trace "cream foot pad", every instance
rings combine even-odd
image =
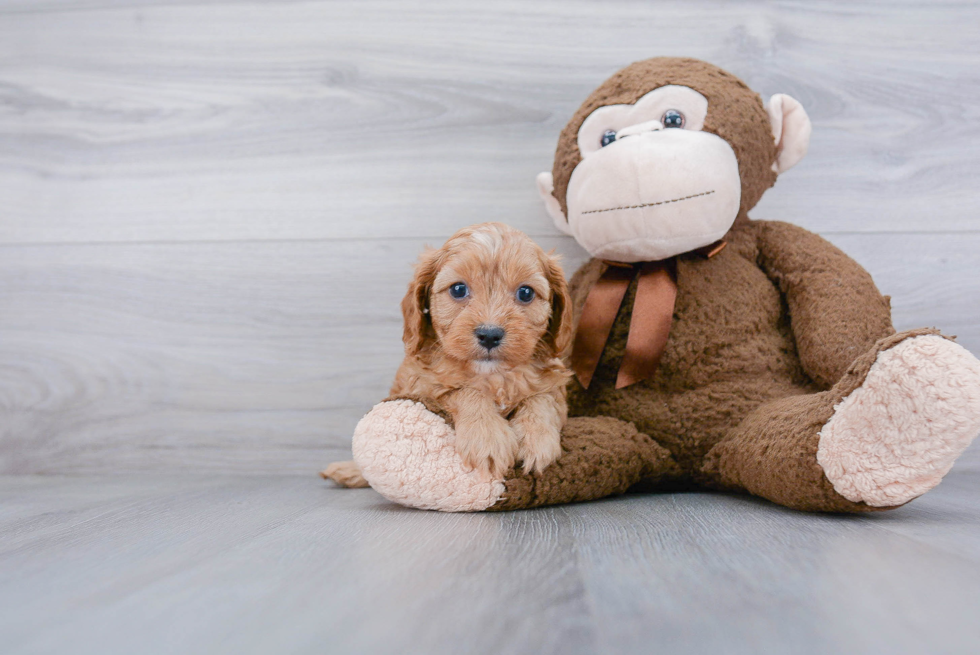
[[[940,336],[928,335],[909,339],[879,354],[862,385],[835,407],[835,413],[819,434],[817,460],[836,491],[849,500],[879,507],[901,505],[935,487],[952,466],[954,461],[980,432],[980,362],[964,348]]]
[[[426,409],[424,405],[408,400],[396,400],[379,403],[357,424],[352,445],[354,458],[371,487],[393,502],[416,508],[446,511],[482,511],[496,503],[504,493],[504,483],[485,472],[479,472],[464,465],[454,446],[455,431],[439,416]]]

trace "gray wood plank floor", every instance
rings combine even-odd
[[[892,513],[865,517],[804,516],[750,498],[705,494],[639,496],[504,515],[442,515],[396,508],[370,490],[339,491],[311,475],[328,460],[349,457],[350,435],[358,418],[385,393],[401,355],[399,301],[418,251],[470,223],[503,219],[564,254],[569,272],[585,258],[575,243],[553,231],[536,195],[533,176],[549,167],[559,129],[590,90],[623,64],[659,54],[701,57],[737,73],[764,96],[786,92],[803,102],[815,126],[809,155],[768,193],[752,216],[791,221],[826,236],[866,266],[892,301],[897,327],[937,326],[980,353],[980,5],[974,2],[866,1],[486,1],[0,0],[0,653],[880,653],[973,653],[980,638],[980,450],[969,451],[937,490]]]
[[[976,503],[980,464],[958,468],[935,491],[894,512],[867,516],[822,516],[791,512],[753,498],[694,493],[621,497],[593,503],[503,514],[450,515],[411,510],[389,504],[372,490],[342,490],[302,477],[121,476],[106,478],[47,476],[0,476],[0,641],[3,653],[705,653],[974,653],[980,636],[980,512]]]

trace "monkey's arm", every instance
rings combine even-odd
[[[868,272],[837,248],[819,236],[794,225],[773,221],[753,221],[758,235],[759,263],[770,279],[776,283],[786,299],[799,356],[805,372],[818,383],[828,388],[839,380],[856,357],[868,351],[878,340],[895,332],[892,325],[889,299],[881,295]]]

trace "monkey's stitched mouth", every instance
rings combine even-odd
[[[682,201],[705,196],[715,193],[715,190],[709,190],[709,191],[669,200],[628,206],[623,206],[603,209],[591,210],[582,212],[583,215],[588,214],[599,213],[629,209],[636,209],[668,204]]]

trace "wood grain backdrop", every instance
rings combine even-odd
[[[553,231],[535,194],[534,174],[549,168],[558,131],[583,98],[609,74],[631,61],[661,54],[704,58],[739,75],[764,96],[789,92],[806,106],[815,128],[809,156],[770,191],[752,216],[792,221],[827,237],[867,267],[892,300],[899,328],[935,324],[980,353],[980,9],[973,2],[375,2],[301,2],[122,0],[12,0],[0,3],[0,473],[174,470],[306,474],[347,450],[356,419],[384,395],[401,354],[398,302],[416,255],[425,243],[437,244],[459,226],[487,220],[505,220],[565,254],[570,269],[584,259],[576,244]]]

